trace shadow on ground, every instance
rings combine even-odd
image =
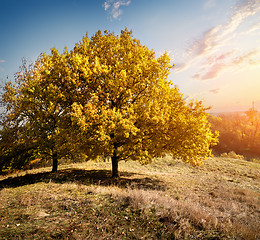
[[[161,181],[157,179],[153,179],[146,176],[134,173],[124,172],[120,172],[120,178],[111,178],[111,171],[105,170],[93,170],[71,169],[66,169],[64,170],[60,170],[56,173],[44,172],[43,173],[27,174],[23,176],[11,177],[5,179],[0,181],[0,189],[4,188],[8,188],[22,186],[32,184],[39,182],[44,182],[48,183],[51,182],[60,183],[73,182],[81,184],[88,185],[95,184],[93,185],[111,186],[109,185],[116,186],[121,188],[134,187],[132,188],[155,190],[165,190],[165,184]]]

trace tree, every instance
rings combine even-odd
[[[231,114],[229,113],[220,115],[219,117],[210,116],[209,120],[213,131],[219,131],[219,144],[213,147],[214,151],[219,154],[233,151],[239,154],[241,154],[247,157],[259,157],[260,151],[259,152],[260,146],[260,115],[258,111],[254,109],[254,106],[244,113],[239,113]]]
[[[31,149],[27,148],[25,144],[16,140],[20,137],[18,135],[19,133],[15,127],[10,128],[6,128],[2,127],[0,131],[0,173],[2,173],[2,170],[19,169],[20,169],[27,164],[30,160],[30,159],[34,154],[33,149]]]
[[[226,113],[228,114],[222,114],[218,117],[214,116],[210,116],[209,119],[213,131],[218,131],[219,133],[219,141],[218,145],[214,146],[213,149],[217,154],[225,153],[229,152],[234,151],[241,154],[245,147],[245,144],[244,144],[247,133],[247,124],[246,117],[240,114]]]
[[[120,36],[106,31],[102,34],[100,30],[90,38],[86,35],[69,53],[66,48],[61,55],[56,49],[52,49],[51,54],[41,54],[37,61],[28,68],[24,67],[21,72],[16,75],[16,84],[7,83],[2,99],[8,111],[4,125],[18,129],[19,141],[24,144],[26,149],[32,149],[41,155],[50,156],[53,160],[53,171],[57,171],[57,159],[65,154],[81,153],[89,159],[111,156],[112,162],[112,177],[118,177],[118,161],[133,159],[145,164],[151,162],[154,157],[169,153],[194,165],[198,165],[211,153],[210,146],[215,144],[217,137],[210,130],[210,126],[207,120],[206,109],[201,102],[195,101],[188,104],[184,101],[179,89],[167,80],[170,71],[173,67],[170,63],[170,59],[167,53],[157,57],[154,52],[143,45],[132,36],[132,32],[125,29]]]
[[[77,82],[79,92],[81,92],[82,99],[73,103],[71,115],[74,129],[78,129],[76,136],[82,144],[80,148],[90,158],[101,156],[111,156],[112,162],[112,177],[118,177],[118,162],[122,160],[137,160],[142,163],[150,163],[154,157],[169,153],[194,165],[200,164],[204,158],[210,155],[209,147],[216,143],[216,136],[210,131],[206,111],[201,102],[195,102],[188,104],[184,101],[177,87],[172,84],[167,78],[173,66],[170,63],[170,59],[166,53],[156,58],[154,51],[150,50],[132,37],[132,32],[125,29],[119,37],[106,31],[103,35],[100,30],[90,39],[85,35],[81,43],[77,44],[71,54],[70,63]]]
[[[248,137],[249,147],[255,149],[259,149],[259,146],[257,146],[257,138],[259,138],[260,134],[260,129],[259,131],[260,123],[260,115],[258,111],[256,109],[255,111],[254,103],[253,101],[252,108],[245,112],[245,113],[248,119],[249,125],[248,123],[249,132]]]
[[[64,88],[61,87],[62,82],[60,80],[60,76],[67,76],[66,59],[69,53],[64,51],[64,54],[59,54],[56,49],[52,49],[51,55],[41,54],[35,63],[28,65],[24,61],[20,70],[15,76],[15,83],[7,82],[1,97],[1,102],[6,111],[2,115],[2,126],[0,144],[1,151],[0,152],[1,159],[4,159],[2,165],[13,169],[20,168],[27,164],[31,158],[42,157],[52,159],[53,163],[52,172],[56,172],[58,165],[58,158],[73,153],[74,147],[72,143],[66,134],[70,119],[69,111],[70,107],[68,100],[64,94]],[[47,71],[50,67],[52,72]]]

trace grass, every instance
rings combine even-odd
[[[143,166],[135,162],[120,162],[121,179],[110,179],[111,162],[89,162],[76,164],[62,165],[57,174],[49,173],[50,168],[37,169],[0,177],[0,239],[260,239],[260,164],[255,162],[248,162],[240,159],[224,158],[209,158],[202,167],[194,168],[168,156],[161,159],[156,159],[151,165]]]

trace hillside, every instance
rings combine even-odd
[[[209,158],[202,167],[194,168],[168,156],[162,159],[156,159],[151,165],[143,166],[135,162],[121,162],[119,166],[121,174],[121,179],[110,179],[111,162],[96,162],[92,161],[78,164],[62,165],[57,174],[49,173],[50,168],[38,169],[0,177],[0,239],[259,239],[260,225],[260,164],[231,158]]]

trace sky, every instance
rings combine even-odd
[[[79,42],[87,32],[90,37],[99,30],[103,31],[108,30],[118,35],[125,28],[133,30],[133,37],[139,39],[142,44],[155,51],[157,57],[167,51],[175,65],[169,77],[179,88],[186,99],[195,99],[202,100],[205,106],[212,106],[211,112],[245,111],[252,107],[253,102],[256,109],[260,112],[260,0],[108,0],[0,0],[0,81],[2,85],[7,79],[12,80],[22,63],[23,58],[30,62],[34,62],[42,52],[50,53],[50,49],[56,47],[61,53],[65,46],[72,50],[75,43]]]

